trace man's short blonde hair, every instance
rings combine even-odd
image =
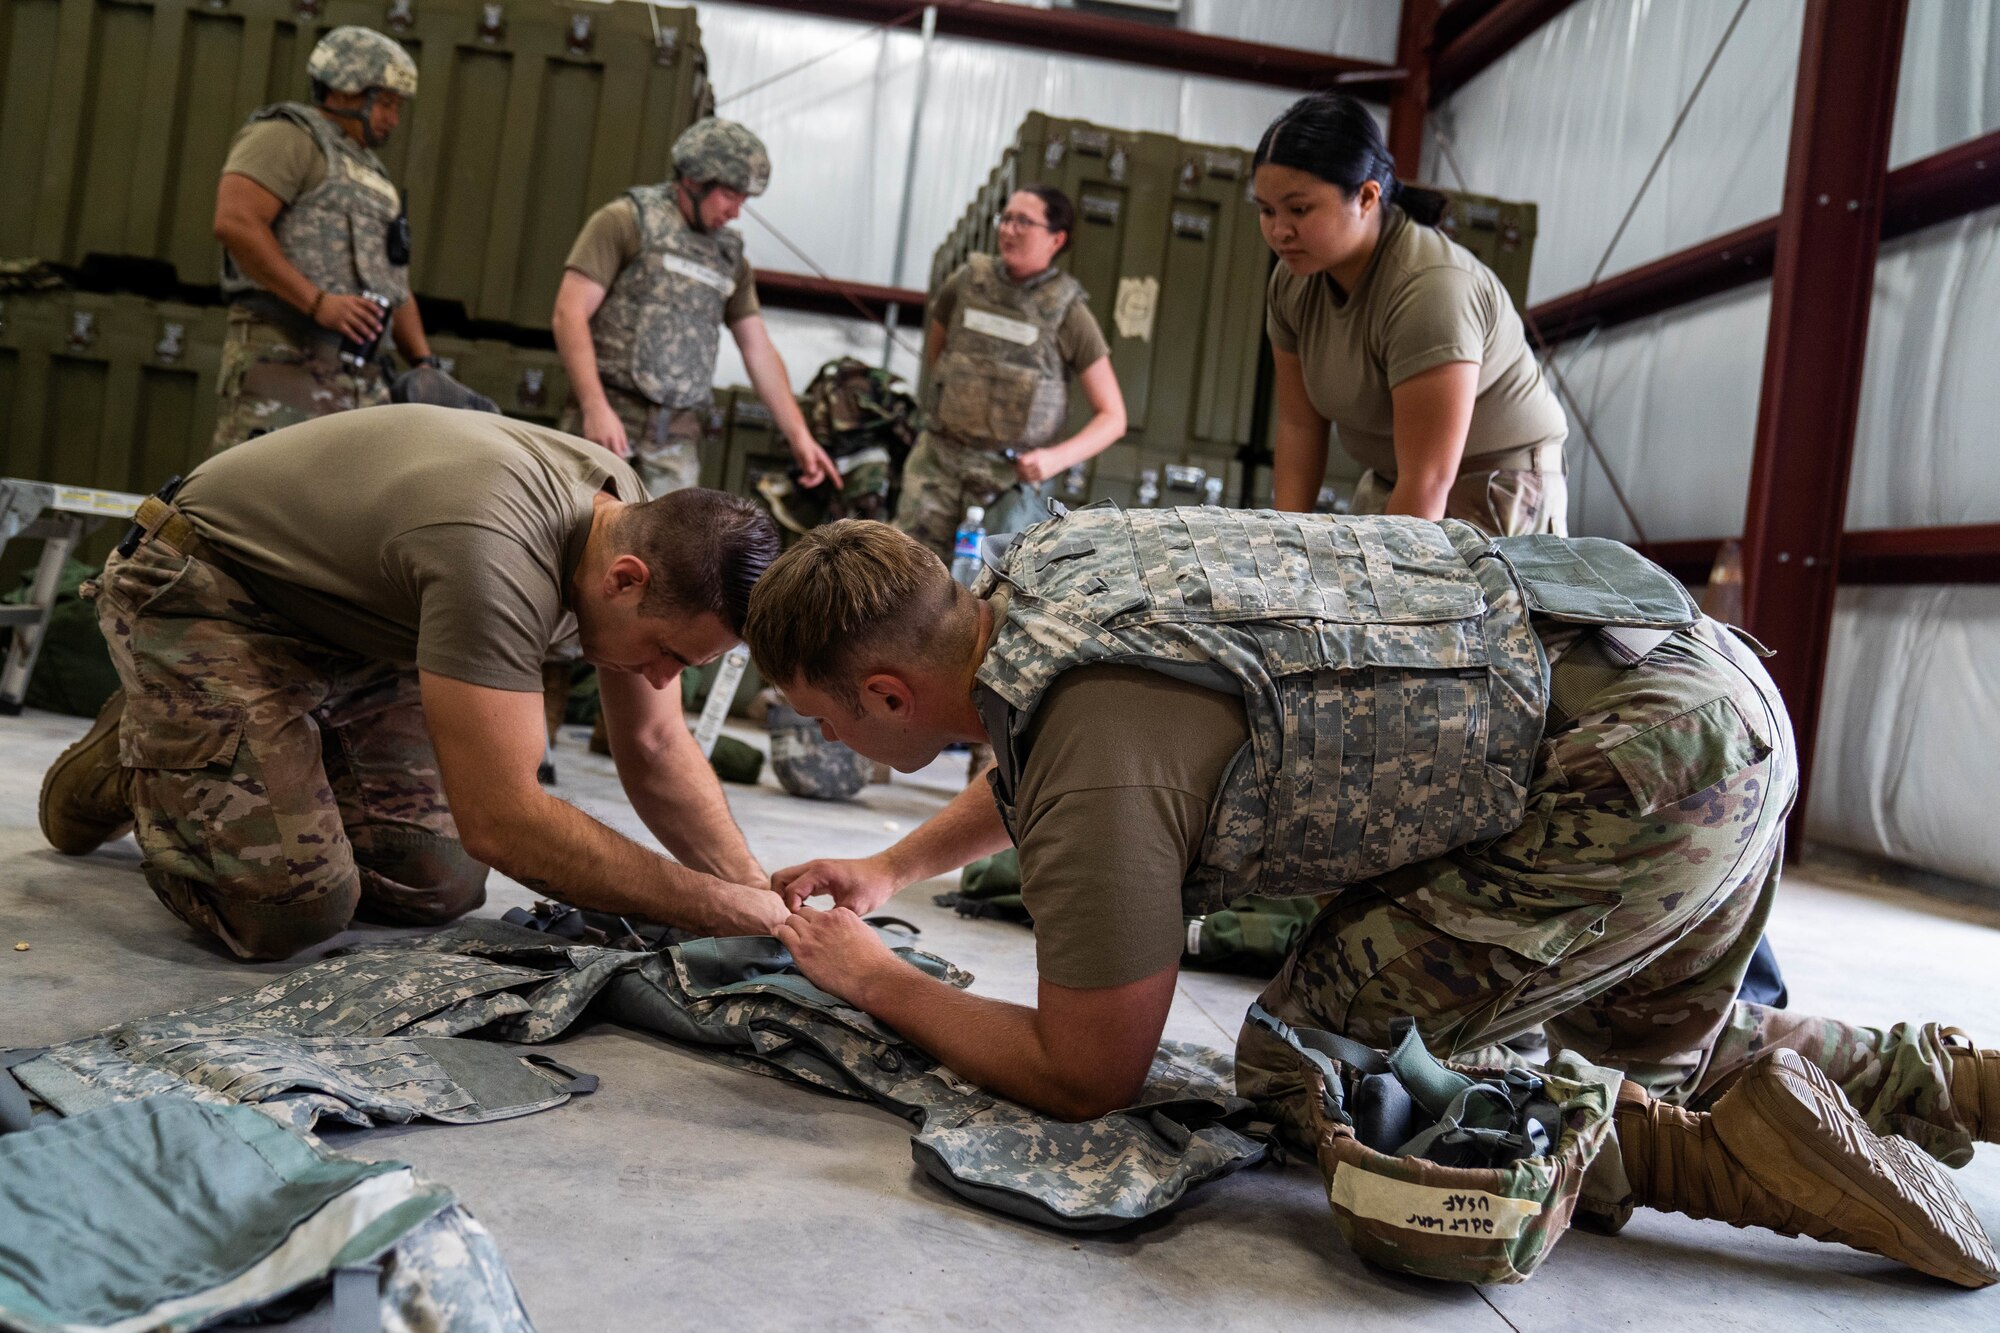
[[[970,593],[954,582],[938,557],[920,542],[884,523],[849,519],[827,524],[808,533],[770,565],[752,592],[743,635],[763,676],[781,689],[799,681],[856,705],[859,679],[882,667],[935,666],[972,651],[965,629],[974,617]]]

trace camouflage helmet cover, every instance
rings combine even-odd
[[[694,182],[717,182],[748,196],[761,195],[768,185],[771,169],[768,153],[762,141],[746,127],[737,122],[710,117],[695,122],[677,138],[672,151],[673,166],[680,178]]]
[[[407,98],[416,96],[419,70],[409,53],[393,38],[369,28],[347,25],[334,28],[316,44],[308,60],[308,77],[330,89],[345,93],[360,93],[379,87]]]

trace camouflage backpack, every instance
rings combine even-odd
[[[805,391],[803,409],[808,428],[828,452],[843,475],[843,487],[837,490],[829,483],[803,489],[790,474],[765,476],[757,488],[780,525],[800,534],[841,517],[887,521],[894,512],[904,462],[920,430],[917,403],[900,377],[847,356],[823,365]]]

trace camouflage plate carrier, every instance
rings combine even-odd
[[[674,182],[629,190],[639,221],[641,253],[619,272],[591,323],[600,374],[606,384],[635,394],[671,411],[707,409],[712,400],[712,382],[726,306],[743,253],[743,239],[734,231],[697,232],[680,213]]]
[[[1343,518],[1204,508],[1121,512],[1107,502],[1029,528],[987,566],[976,592],[997,600],[998,630],[978,673],[980,710],[998,757],[995,789],[1008,827],[1026,732],[1041,698],[1063,671],[1101,661],[1137,665],[1243,697],[1251,737],[1228,768],[1197,859],[1182,889],[1184,911],[1204,916],[1240,896],[1291,897],[1320,893],[1514,829],[1523,821],[1526,788],[1548,710],[1548,667],[1530,615],[1658,630],[1687,627],[1698,615],[1683,587],[1656,566],[1614,541],[1533,537],[1490,540],[1468,524],[1385,517]]]
[[[1056,439],[1067,413],[1066,377],[1055,336],[1070,309],[1087,295],[1078,280],[1052,267],[1021,284],[1007,280],[998,259],[976,253],[968,259],[952,325],[946,330],[943,350],[931,373],[933,425],[943,434],[960,443],[991,452],[1036,449]]]
[[[348,296],[371,290],[399,307],[410,297],[408,266],[391,263],[388,252],[389,229],[403,211],[399,192],[375,152],[353,142],[318,110],[303,103],[278,103],[252,113],[250,123],[280,119],[289,121],[309,133],[327,161],[324,181],[284,208],[272,229],[287,259],[308,279],[328,293]],[[224,250],[222,286],[227,296],[259,290]]]

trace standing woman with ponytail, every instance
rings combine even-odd
[[[1267,323],[1276,368],[1278,427],[1274,453],[1274,504],[1279,510],[1311,511],[1325,476],[1329,425],[1338,426],[1342,445],[1366,468],[1355,493],[1352,511],[1463,519],[1495,535],[1566,531],[1563,449],[1567,421],[1528,347],[1522,320],[1496,274],[1434,227],[1445,206],[1444,196],[1398,182],[1380,128],[1362,104],[1344,94],[1322,93],[1299,100],[1265,131],[1254,158],[1254,186],[1264,237],[1279,259],[1268,288]]]

